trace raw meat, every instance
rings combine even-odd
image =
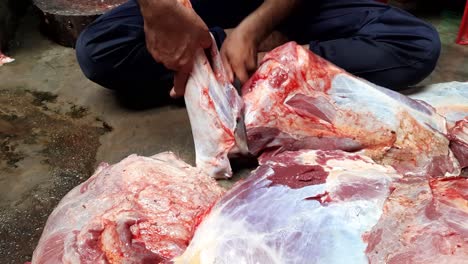
[[[245,121],[250,152],[257,154],[266,149],[279,148],[278,151],[304,149],[338,149],[348,151],[358,151],[381,164],[392,165],[397,171],[406,175],[431,176],[447,176],[460,175],[460,166],[450,150],[445,119],[439,115],[427,104],[418,102],[396,92],[375,85],[348,73],[291,41],[266,55],[257,71],[243,88],[243,97],[245,105]]]
[[[198,222],[211,206],[223,193],[214,180],[175,157],[172,153],[167,152],[150,157],[131,156],[114,165],[101,164],[92,177],[68,193],[49,217],[38,245],[34,252],[32,263],[42,264],[71,263],[161,263],[183,253],[191,238]]]
[[[383,217],[379,221],[370,234],[367,252],[371,263],[393,264],[400,263],[423,264],[430,263],[459,264],[468,263],[468,178],[440,179],[429,179],[409,177],[397,183],[393,192],[385,204]]]
[[[9,63],[14,61],[14,59],[9,57],[5,55],[0,51],[0,66],[5,65],[3,64]]]
[[[468,167],[468,116],[463,120],[457,121],[454,127],[450,129],[449,133],[449,137],[451,141],[450,147],[458,160],[462,168]]]
[[[450,129],[457,121],[462,120],[466,117],[468,117],[468,82],[449,82],[447,83],[443,83],[435,84],[407,91],[406,93],[410,98],[422,100],[434,107],[438,113],[446,118]]]
[[[408,93],[411,98],[422,100],[436,108],[436,111],[447,119],[447,124],[449,131],[448,137],[451,141],[450,146],[452,150],[459,162],[462,168],[468,166],[468,82],[450,82],[431,85],[415,91],[409,91]]]
[[[297,152],[284,152],[266,161],[261,161],[261,166],[248,178],[229,191],[212,209],[210,213],[199,226],[192,241],[184,254],[175,259],[175,263],[242,263],[246,264],[263,263],[273,264],[304,263],[368,263],[365,251],[367,244],[362,238],[378,221],[381,216],[384,202],[390,193],[390,184],[401,177],[393,168],[376,164],[367,157],[340,151],[299,151]]]
[[[248,153],[247,145],[242,113],[243,102],[237,91],[228,80],[216,45],[216,43],[213,39],[211,50],[210,61],[201,48],[196,54],[194,66],[186,87],[185,96],[186,105],[190,120],[195,145],[196,155],[196,165],[212,177],[217,178],[228,178],[232,176],[231,166],[228,158],[229,154]]]

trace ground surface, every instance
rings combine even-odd
[[[30,258],[48,215],[64,194],[79,183],[87,179],[100,161],[114,163],[133,153],[149,155],[164,151],[171,150],[185,160],[193,164],[194,154],[192,139],[187,115],[183,106],[167,105],[143,111],[130,110],[121,105],[112,93],[86,80],[76,62],[73,49],[59,47],[37,33],[37,18],[28,15],[17,35],[16,42],[9,54],[17,60],[0,68],[0,263],[22,263]],[[446,13],[429,19],[440,30],[443,46],[442,55],[435,71],[423,84],[450,81],[468,81],[468,48],[454,44],[460,18],[452,14]],[[231,182],[223,182],[224,186],[229,186]],[[237,174],[245,175],[246,169]]]

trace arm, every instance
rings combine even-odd
[[[255,70],[257,63],[257,50],[259,45],[275,28],[279,24],[290,15],[292,11],[296,8],[301,1],[299,0],[265,0],[263,4],[252,13],[239,24],[226,39],[221,50],[222,59],[228,75],[232,81],[235,75],[243,83],[249,78],[248,72]]]
[[[171,93],[185,90],[185,85],[193,64],[193,59],[195,52],[199,47],[208,48],[211,44],[211,39],[208,28],[194,10],[175,0],[138,0],[143,18],[146,44],[148,50],[155,60],[163,64],[167,68],[176,71],[174,78],[174,89]]]
[[[297,0],[265,0],[263,4],[256,10],[240,23],[239,28],[245,30],[246,34],[251,34],[254,38],[254,42],[258,45],[273,31],[275,27],[279,25],[284,19],[288,17],[298,4],[301,1]]]

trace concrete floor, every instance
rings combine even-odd
[[[100,161],[115,163],[130,154],[150,155],[167,150],[172,151],[188,162],[193,164],[194,154],[192,139],[188,118],[184,108],[174,104],[141,111],[130,110],[119,103],[114,94],[85,79],[76,62],[73,49],[61,47],[42,37],[37,31],[37,18],[28,15],[17,35],[17,41],[10,53],[17,61],[0,68],[0,257],[1,263],[22,263],[29,260],[48,215],[54,207],[69,190],[87,178]],[[468,81],[468,48],[454,44],[460,18],[449,13],[429,19],[440,30],[443,47],[441,58],[435,71],[422,84],[450,81]],[[245,169],[237,173],[238,177],[246,174]],[[226,187],[232,182],[223,182]]]

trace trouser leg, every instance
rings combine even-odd
[[[351,73],[388,88],[397,89],[418,83],[432,72],[436,64],[440,51],[440,41],[437,31],[430,25],[402,10],[385,5],[372,0],[349,1],[335,0],[323,0],[318,3],[313,1],[306,2],[297,13],[282,25],[282,31],[290,38],[302,43],[309,43],[312,51]]]

